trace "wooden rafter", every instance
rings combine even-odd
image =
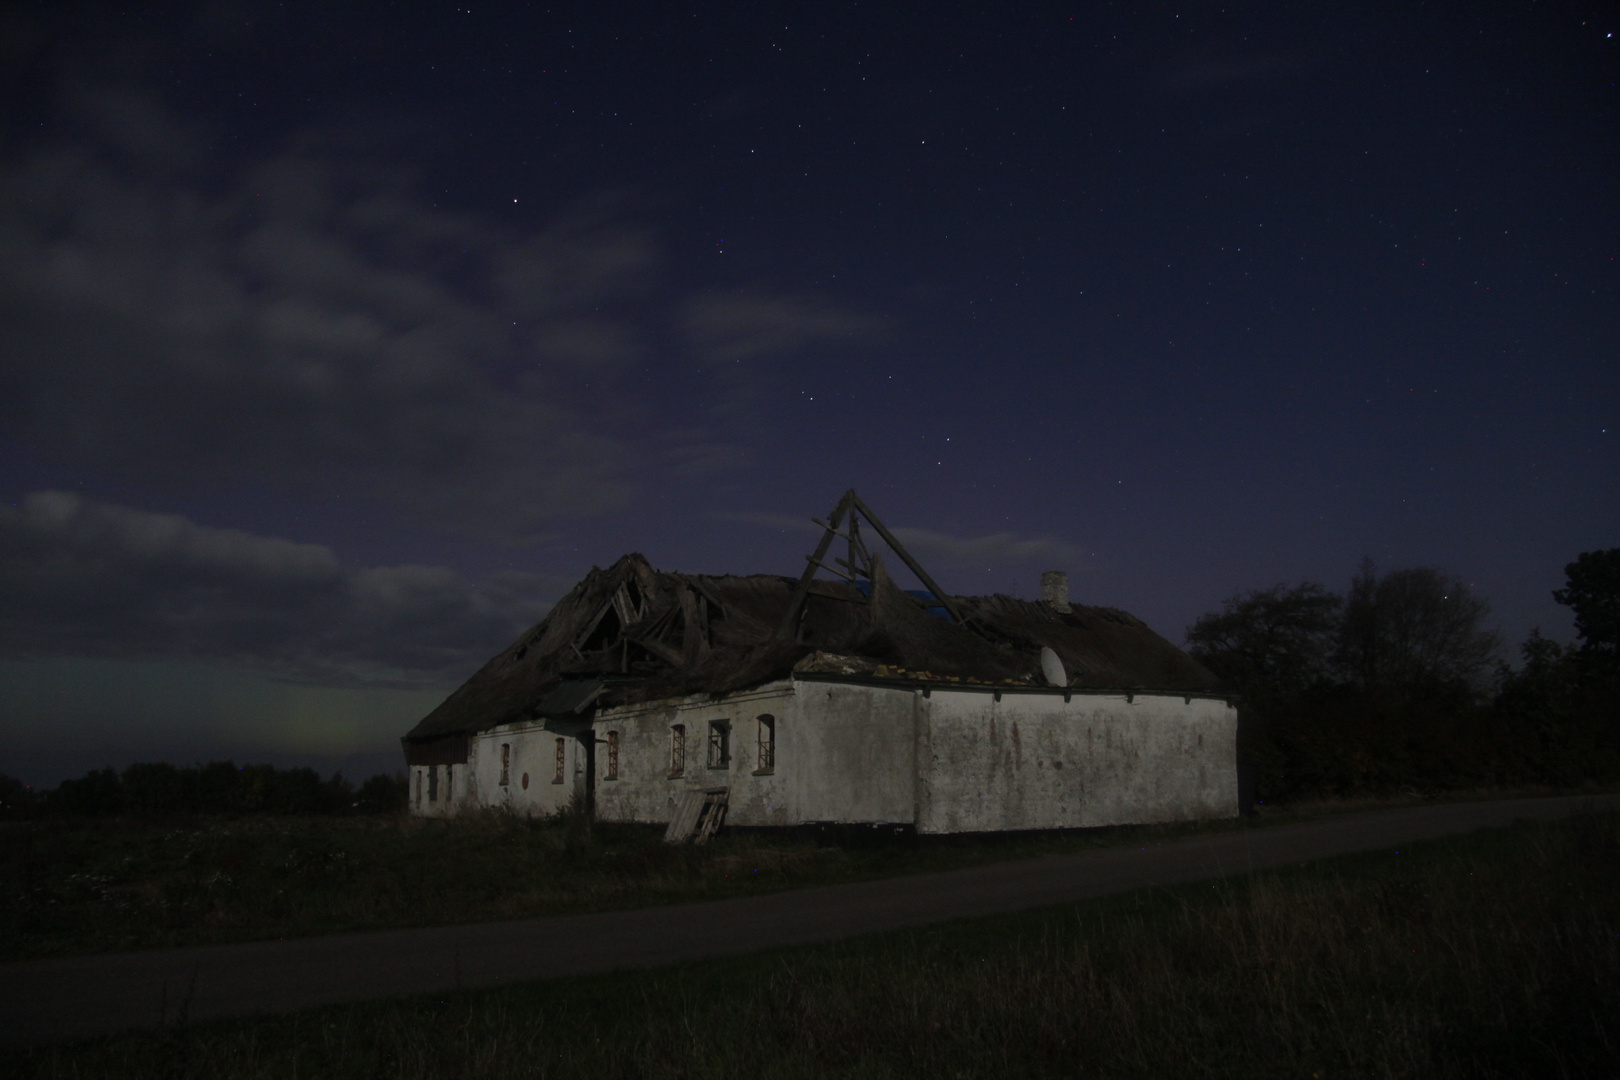
[[[824,589],[814,588],[812,584],[818,569],[824,569],[853,585],[863,576],[870,580],[872,575],[872,555],[860,536],[859,517],[865,517],[866,521],[936,599],[931,602],[912,597],[925,607],[943,607],[952,620],[960,624],[965,621],[961,610],[851,488],[845,493],[826,520],[811,518],[813,522],[823,528],[823,534],[814,552],[806,557],[807,564],[789,599],[789,604],[774,634],[779,639],[791,639],[797,636],[797,626],[806,597],[813,594],[858,602],[851,598],[839,597]],[[848,543],[848,559],[833,558],[831,566],[826,560],[835,537]],[[847,531],[839,531],[848,516]]]

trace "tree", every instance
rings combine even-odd
[[[1343,599],[1311,581],[1292,586],[1279,584],[1267,589],[1251,591],[1226,599],[1220,611],[1203,615],[1185,632],[1190,653],[1248,699],[1257,703],[1273,702],[1296,694],[1326,678]]]
[[[1397,570],[1381,577],[1368,559],[1353,578],[1345,602],[1334,658],[1349,680],[1366,690],[1475,687],[1501,647],[1499,636],[1484,625],[1490,608],[1486,600],[1472,595],[1462,580],[1430,566]]]
[[[1620,669],[1620,548],[1583,553],[1565,568],[1567,587],[1552,593],[1555,601],[1574,610],[1576,631],[1582,640],[1581,657],[1586,663],[1602,671],[1613,673]]]

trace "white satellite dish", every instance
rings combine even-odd
[[[1066,687],[1068,683],[1068,677],[1065,669],[1059,657],[1050,647],[1043,646],[1041,650],[1041,665],[1043,674],[1048,684],[1054,686]]]

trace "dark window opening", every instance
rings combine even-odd
[[[762,714],[757,719],[758,728],[757,735],[757,773],[774,772],[775,754],[775,744],[774,717],[768,714]]]
[[[619,732],[610,730],[607,734],[607,752],[606,779],[613,780],[618,779],[619,763]]]
[[[609,602],[608,609],[587,639],[577,647],[583,654],[603,649],[617,642],[620,635],[621,623],[616,611]]]
[[[713,769],[729,767],[729,732],[727,724],[722,721],[710,721],[709,729],[707,766]]]
[[[428,798],[430,802],[437,802],[438,777],[438,766],[429,766],[427,774],[428,784]]]
[[[509,783],[509,777],[511,758],[511,751],[510,744],[501,744],[501,764],[499,780],[499,786],[507,786]]]
[[[556,738],[555,743],[555,771],[553,783],[560,784],[565,781],[566,745],[565,738]]]
[[[685,726],[677,724],[671,728],[671,753],[670,776],[679,776],[684,773],[685,763]]]

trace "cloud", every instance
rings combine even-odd
[[[588,514],[624,504],[635,447],[600,422],[601,387],[641,349],[641,328],[624,306],[641,295],[658,256],[648,235],[595,206],[565,212],[545,228],[519,235],[433,206],[406,170],[315,133],[290,139],[272,156],[227,169],[210,159],[203,134],[171,121],[155,98],[137,89],[115,88],[65,94],[68,135],[0,163],[0,422],[50,457],[110,473],[162,474],[176,485],[252,477],[296,490],[358,494],[396,504],[417,518],[490,536],[522,538],[557,516]],[[589,395],[575,389],[583,371],[599,388]]]
[[[926,565],[931,559],[947,564],[990,568],[1000,566],[1041,564],[1043,568],[1076,571],[1083,569],[1081,552],[1075,545],[1050,537],[1023,538],[1011,532],[996,533],[974,538],[966,538],[914,528],[896,527],[890,531]]]
[[[1051,537],[1024,538],[1008,531],[970,539],[904,526],[890,529],[895,537],[926,566],[933,562],[954,566],[991,568],[1000,566],[1041,564],[1045,569],[1059,568],[1077,572],[1084,569],[1083,554],[1077,546]],[[713,516],[724,520],[808,536],[819,536],[823,529],[806,518],[757,512],[724,512]],[[883,541],[867,528],[862,532],[869,545],[881,545]]]
[[[696,298],[687,305],[683,324],[697,353],[712,361],[733,362],[789,353],[815,343],[844,340],[877,332],[882,326],[878,320],[807,298],[741,292]]]
[[[462,679],[542,616],[561,583],[530,574],[504,574],[475,585],[445,568],[418,566],[348,568],[326,547],[200,525],[179,515],[160,514],[99,502],[61,491],[30,494],[18,508],[0,508],[0,652],[9,655],[222,660],[257,667],[291,678],[331,685],[425,686]]]
[[[1204,94],[1300,76],[1307,72],[1309,65],[1307,57],[1291,51],[1256,52],[1244,49],[1241,43],[1215,37],[1161,66],[1157,72],[1157,84],[1160,91],[1172,94]]]
[[[749,512],[721,512],[713,515],[717,519],[756,526],[780,531],[810,535],[818,535],[825,530],[805,517]]]

